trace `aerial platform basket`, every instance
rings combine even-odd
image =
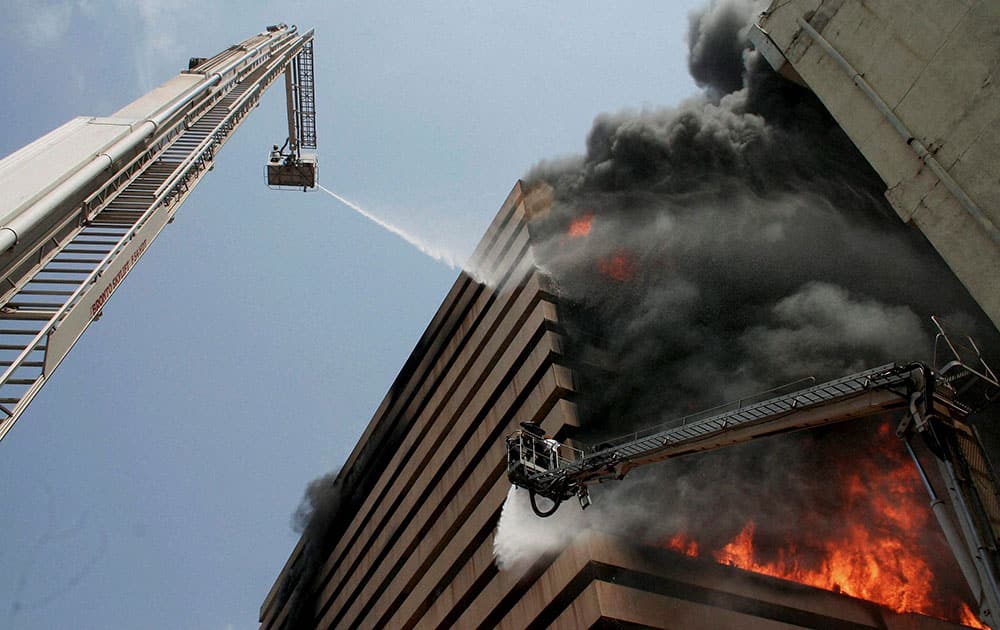
[[[293,155],[271,156],[266,165],[266,179],[268,187],[283,189],[305,189],[315,188],[317,184],[318,162],[315,153],[297,157]]]

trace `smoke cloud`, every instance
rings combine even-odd
[[[337,516],[341,510],[346,496],[342,482],[338,477],[340,471],[336,470],[313,480],[307,485],[300,503],[292,517],[293,530],[302,535],[303,548],[282,582],[277,600],[285,603],[287,609],[285,627],[297,628],[309,626],[313,593],[311,589],[320,569],[336,540],[331,536]]]
[[[585,155],[538,163],[526,178],[554,187],[554,207],[530,225],[540,266],[554,279],[565,306],[562,315],[582,383],[578,401],[585,426],[578,437],[589,444],[812,375],[823,380],[893,361],[930,360],[933,337],[929,315],[960,318],[988,346],[997,347],[995,330],[920,233],[901,223],[885,200],[883,183],[811,92],[780,78],[746,40],[747,27],[761,7],[753,3],[721,1],[690,17],[689,68],[704,93],[672,108],[600,115],[589,132]],[[753,519],[758,541],[787,542],[791,522],[818,536],[833,534],[847,500],[836,484],[853,462],[886,459],[863,445],[876,442],[870,427],[833,429],[768,441],[636,471],[631,481],[599,490],[581,526],[634,535],[654,543],[677,531],[695,531],[707,541],[723,544]],[[531,535],[522,507],[509,501],[497,535],[500,542]],[[522,555],[497,542],[498,560],[503,567]],[[942,544],[934,533],[926,544]]]
[[[586,155],[537,164],[527,178],[554,186],[555,201],[550,213],[532,224],[536,256],[571,306],[564,315],[577,334],[585,362],[591,345],[600,349],[603,364],[610,355],[615,381],[583,392],[593,430],[645,425],[808,375],[823,379],[893,360],[928,359],[932,342],[929,315],[954,316],[982,323],[985,318],[921,234],[900,222],[883,197],[884,185],[810,91],[779,78],[744,39],[753,4],[719,1],[690,20],[691,71],[706,92],[673,108],[598,116],[588,137]],[[583,216],[590,222],[584,236],[569,227]],[[972,332],[988,337],[989,325]]]

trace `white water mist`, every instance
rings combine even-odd
[[[494,557],[499,569],[507,571],[523,571],[543,555],[559,552],[587,528],[587,520],[576,500],[565,502],[553,516],[543,519],[532,513],[527,492],[512,486],[505,501],[494,538]]]
[[[424,254],[444,264],[453,269],[460,269],[464,267],[463,262],[450,252],[440,247],[434,246],[379,217],[352,201],[328,189],[321,185],[317,184],[318,188],[330,195],[343,204],[377,225],[401,238]]]

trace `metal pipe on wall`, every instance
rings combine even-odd
[[[975,219],[984,230],[995,242],[1000,243],[1000,231],[997,227],[949,174],[933,155],[911,132],[901,120],[854,67],[818,32],[801,16],[796,18],[796,22],[809,37],[821,47],[854,82],[917,155],[931,170],[958,201],[968,214]]]

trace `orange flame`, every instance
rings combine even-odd
[[[980,630],[990,630],[990,627],[982,623],[965,602],[962,602],[961,607],[961,616],[959,622],[963,625]]]
[[[750,571],[821,588],[878,603],[900,613],[918,613],[959,622],[973,628],[985,628],[964,602],[941,602],[935,596],[933,571],[922,555],[926,550],[920,536],[930,525],[930,515],[917,471],[898,449],[886,448],[879,463],[871,458],[859,458],[849,462],[851,469],[830,483],[843,484],[846,498],[839,533],[829,539],[820,540],[808,531],[796,531],[799,540],[786,539],[781,549],[763,549],[754,543],[756,524],[750,520],[731,541],[711,554],[717,562]],[[692,557],[699,556],[699,544],[684,532],[665,539],[662,546]],[[878,437],[888,439],[889,432],[883,429]]]
[[[823,558],[817,567],[806,567],[801,565],[794,544],[780,550],[776,560],[765,562],[757,559],[753,543],[754,525],[751,521],[733,541],[713,554],[717,561],[750,571],[797,582],[879,603],[898,612],[935,613],[931,589],[933,576],[926,562],[898,540],[883,538],[861,527],[851,526],[842,540],[829,541],[824,545]]]
[[[598,260],[598,271],[604,275],[620,282],[627,282],[633,279],[635,272],[635,266],[632,257],[628,254],[619,252],[608,257]]]
[[[696,540],[688,538],[684,533],[678,533],[664,541],[663,546],[667,548],[690,557],[699,557],[699,546]]]
[[[593,224],[593,213],[587,212],[571,221],[567,234],[568,237],[573,238],[580,238],[589,235]]]

